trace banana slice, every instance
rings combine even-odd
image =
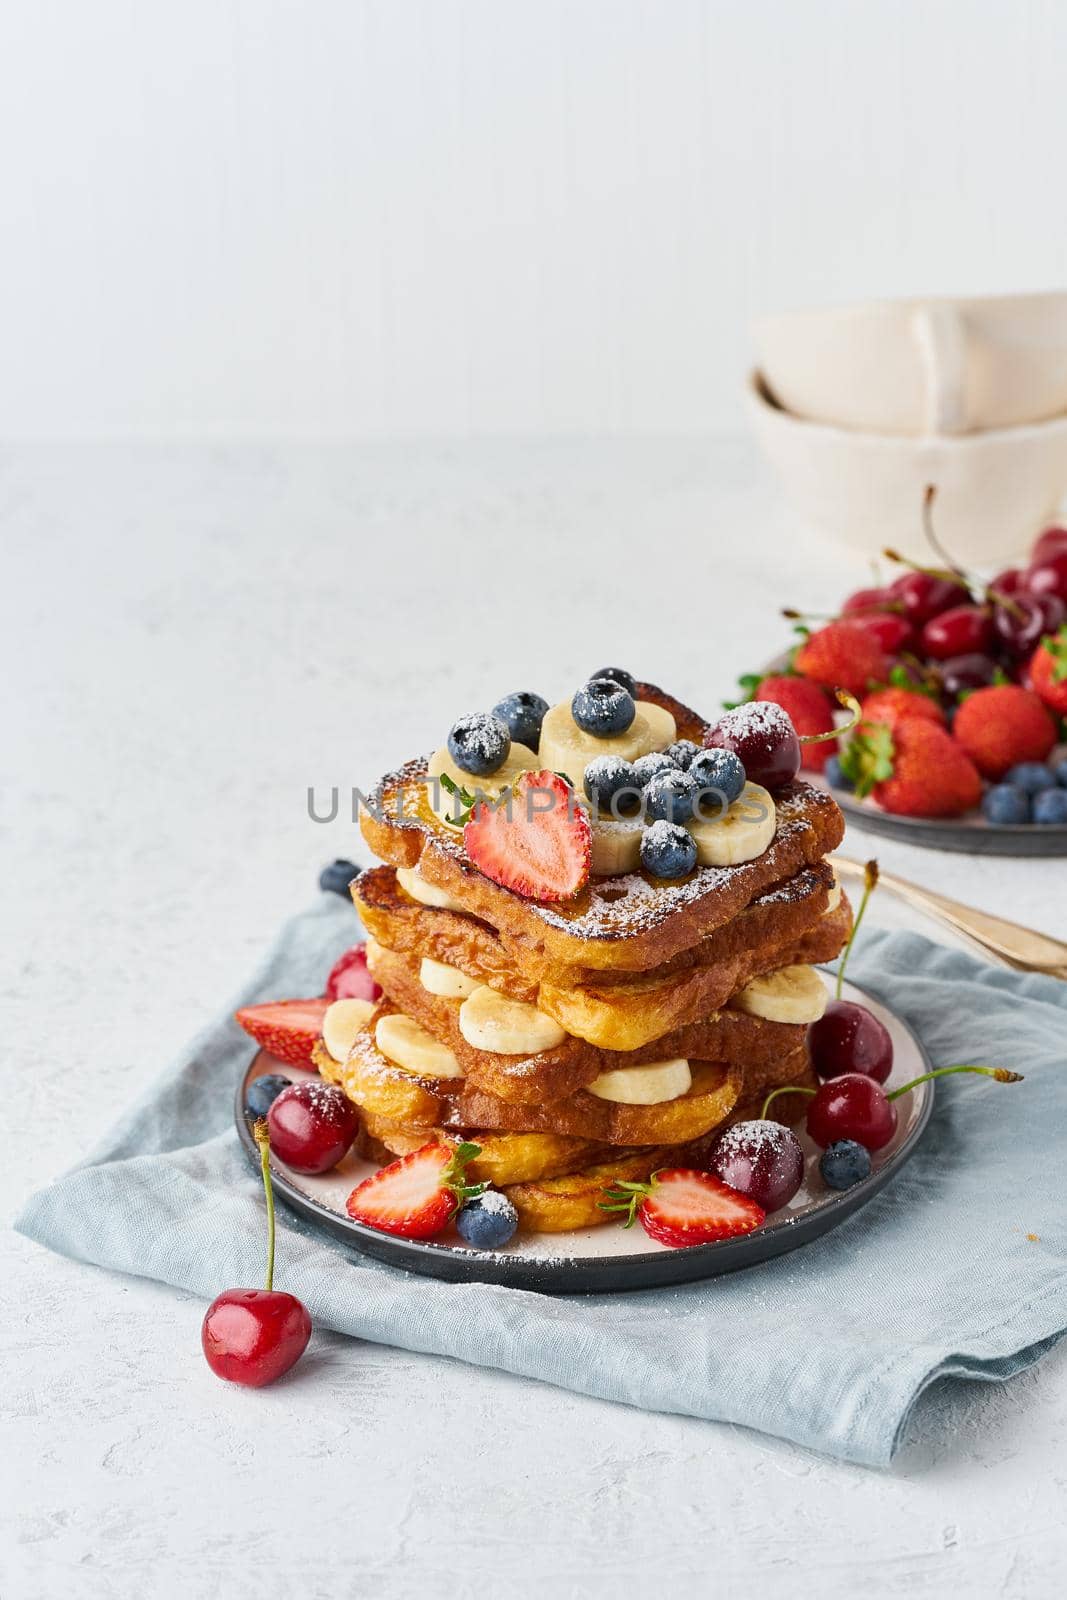
[[[342,1064],[346,1061],[354,1039],[375,1009],[373,1002],[354,998],[344,998],[333,1002],[325,1011],[322,1028],[324,1045],[333,1059]]]
[[[644,717],[650,731],[652,751],[662,751],[677,740],[677,725],[672,714],[654,703],[638,700],[636,704],[638,714]]]
[[[465,909],[462,903],[442,889],[421,877],[414,868],[397,867],[396,872],[397,880],[404,891],[412,898],[424,905],[435,908],[460,911]]]
[[[835,869],[833,884],[829,893],[827,907],[822,915],[829,915],[838,909],[842,895],[842,887]]]
[[[827,990],[817,971],[809,965],[791,965],[753,979],[731,999],[730,1006],[769,1021],[786,1023],[809,1024],[822,1017],[827,1001]]]
[[[412,1019],[401,1013],[390,1013],[380,1018],[375,1029],[375,1042],[380,1052],[401,1069],[423,1078],[463,1078],[463,1070],[453,1052]]]
[[[550,1017],[528,1004],[511,999],[486,985],[481,985],[465,1000],[459,1012],[459,1028],[464,1038],[472,1047],[497,1054],[518,1055],[532,1055],[557,1047],[567,1036],[565,1030]]]
[[[623,733],[604,738],[597,737],[580,729],[574,720],[569,700],[558,704],[545,713],[536,766],[567,774],[580,794],[585,767],[598,756],[616,755],[628,761],[653,751],[651,728],[642,711],[638,709],[631,727]]]
[[[690,1067],[687,1059],[677,1058],[653,1063],[610,1070],[601,1074],[587,1086],[588,1092],[601,1099],[621,1104],[652,1105],[675,1099],[687,1093],[692,1083]]]
[[[439,818],[446,821],[456,815],[457,800],[441,783],[432,781],[444,774],[456,784],[473,793],[478,790],[488,797],[494,798],[523,772],[540,770],[545,764],[540,756],[524,745],[514,742],[505,761],[495,772],[481,777],[465,772],[456,764],[446,745],[435,751],[428,764],[427,796],[430,807]]]
[[[423,986],[429,993],[443,997],[465,999],[479,987],[479,981],[469,977],[457,968],[425,956],[420,963],[420,980]]]
[[[688,827],[696,843],[698,864],[708,866],[728,866],[741,864],[756,859],[768,848],[774,837],[776,826],[775,804],[769,792],[762,786],[749,782],[737,800],[733,802],[722,817],[716,820],[694,820]]]
[[[640,847],[644,824],[638,819],[615,819],[608,817],[591,822],[592,849],[591,854],[591,874],[596,875],[618,875],[636,870],[640,863]]]

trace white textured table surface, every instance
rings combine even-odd
[[[794,530],[745,444],[690,441],[476,446],[23,447],[0,455],[4,685],[11,703],[2,744],[4,883],[2,1214],[75,1159],[250,969],[278,921],[313,894],[319,864],[337,853],[366,858],[348,826],[309,821],[306,787],[359,784],[434,740],[458,713],[520,685],[557,696],[602,660],[621,661],[705,708],[780,644],[779,603],[825,610],[864,569]],[[1008,1387],[971,1384],[929,1394],[892,1474],[847,1468],[740,1430],[627,1410],[494,1373],[319,1334],[297,1373],[271,1391],[247,1392],[218,1383],[199,1354],[200,1303],[168,1289],[66,1263],[9,1233],[0,1235],[0,1598],[379,1596],[645,1593],[844,1597],[869,1594],[1034,1597],[1059,1592],[1066,1557],[1067,1349]],[[927,854],[878,842],[880,859],[903,874],[1062,934],[1056,866]],[[886,899],[877,915],[905,920]]]

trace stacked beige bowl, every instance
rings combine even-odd
[[[938,486],[937,521],[943,541],[959,560],[974,566],[996,566],[1025,551],[1040,528],[1053,519],[1067,493],[1067,291],[1012,296],[885,302],[764,317],[753,327],[760,365],[747,384],[747,403],[758,437],[797,510],[814,527],[871,556],[888,543],[917,559],[930,559],[921,530],[920,508],[926,484]]]

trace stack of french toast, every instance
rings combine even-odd
[[[714,726],[658,688],[629,679],[624,717],[572,698],[512,720],[507,747],[477,719],[434,753],[384,778],[361,812],[363,836],[382,863],[355,879],[351,892],[368,934],[367,963],[383,994],[338,1059],[320,1039],[314,1064],[360,1108],[360,1154],[383,1165],[432,1141],[480,1146],[468,1174],[506,1192],[527,1231],[562,1232],[609,1220],[601,1205],[606,1188],[668,1166],[695,1167],[730,1122],[755,1115],[772,1088],[815,1084],[805,1046],[807,1026],[821,1014],[827,991],[812,965],[836,958],[848,938],[852,913],[826,858],[843,836],[842,814],[826,791],[793,777],[773,788],[750,781],[705,821],[687,810],[693,785],[673,776],[697,765]],[[544,803],[505,817],[501,799],[523,797],[531,773],[564,797],[568,816],[545,821]],[[642,804],[598,807],[625,776],[646,787],[657,822]],[[802,1115],[803,1099],[777,1100],[775,1116],[790,1121]],[[750,747],[764,732],[758,709],[742,721]],[[482,723],[509,721],[506,700]]]

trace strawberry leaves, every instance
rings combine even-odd
[[[858,798],[865,798],[880,783],[893,777],[895,749],[891,729],[885,723],[870,723],[849,741],[840,758],[842,772],[852,785]]]

